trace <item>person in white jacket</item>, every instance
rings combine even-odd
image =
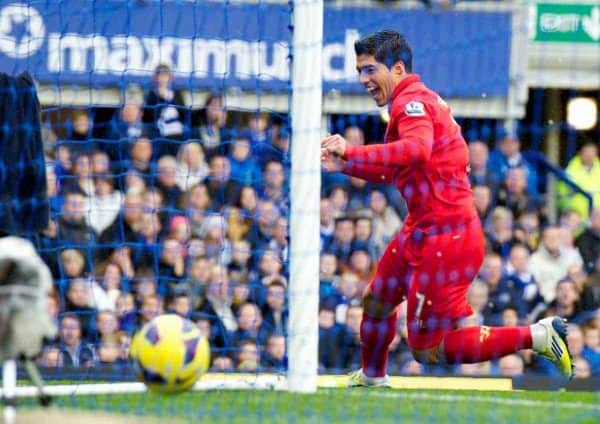
[[[573,265],[581,265],[583,262],[580,254],[576,249],[561,245],[561,228],[554,226],[550,226],[545,228],[542,234],[542,238],[541,243],[537,250],[531,255],[528,266],[539,286],[542,295],[547,304],[552,302],[556,295],[556,286],[559,281],[566,276],[569,268]]]

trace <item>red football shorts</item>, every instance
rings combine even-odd
[[[455,328],[458,320],[473,313],[467,302],[467,290],[482,265],[484,250],[484,238],[479,218],[476,217],[467,224],[424,231],[419,229],[401,230],[389,244],[381,258],[374,278],[367,288],[375,298],[391,306],[396,306],[407,298],[408,343],[413,350],[424,350],[439,345],[445,334]]]

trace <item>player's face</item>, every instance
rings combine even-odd
[[[385,106],[389,101],[394,89],[394,81],[393,76],[389,68],[385,65],[377,61],[374,56],[364,54],[358,56],[356,66],[359,76],[359,81],[366,89],[372,97],[378,106]]]

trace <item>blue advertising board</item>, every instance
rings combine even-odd
[[[278,4],[229,4],[204,1],[188,2],[120,1],[116,0],[94,1],[85,0],[20,2],[0,0],[0,70],[11,74],[27,69],[40,82],[50,84],[76,84],[97,87],[123,86],[130,83],[146,85],[156,66],[161,62],[170,65],[176,73],[176,84],[187,88],[217,90],[230,87],[268,92],[284,92],[289,89],[290,68],[291,15],[289,6]],[[379,29],[393,29],[402,32],[412,45],[414,53],[414,71],[420,74],[428,85],[448,97],[506,97],[508,92],[511,36],[511,16],[509,12],[484,12],[464,11],[444,12],[375,8],[326,8],[324,17],[323,90],[338,90],[342,93],[363,92],[357,81],[354,61],[353,42],[357,38]]]

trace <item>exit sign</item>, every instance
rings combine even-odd
[[[600,6],[580,4],[542,3],[538,3],[536,7],[535,24],[535,34],[534,41],[547,42],[592,43],[600,44]]]

